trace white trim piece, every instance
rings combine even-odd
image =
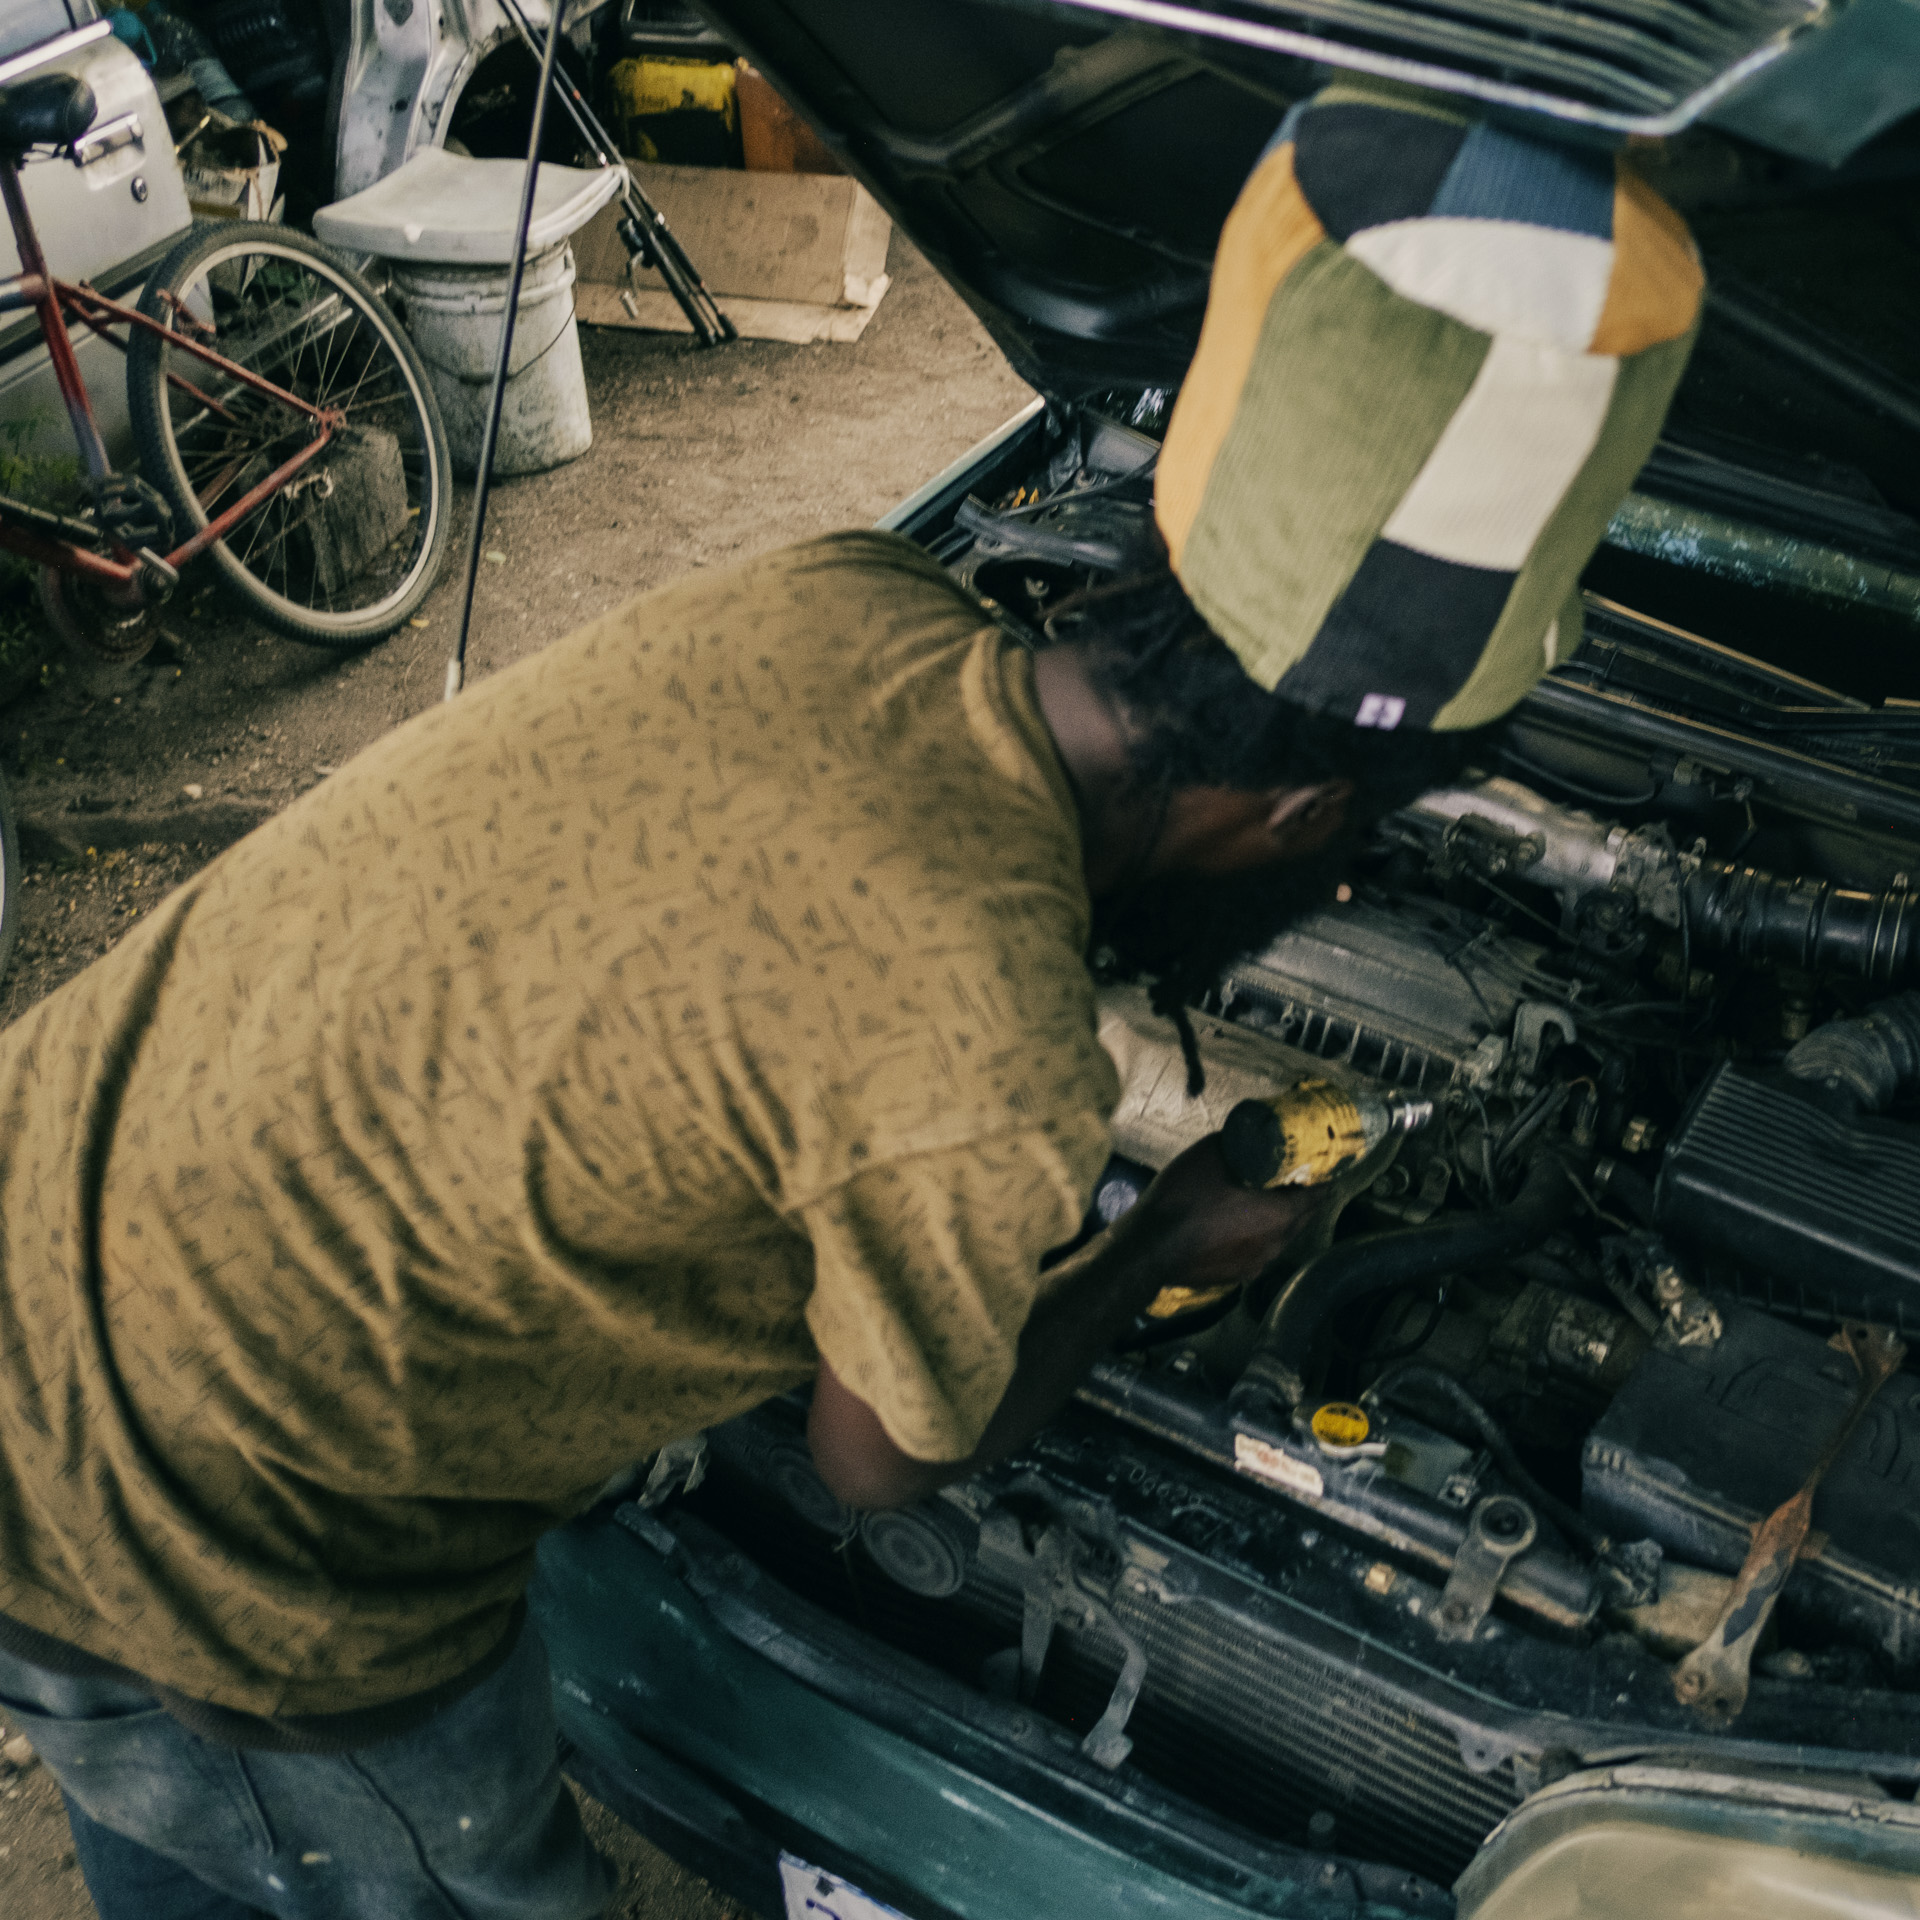
[[[1614,357],[1569,352],[1510,336],[1496,336],[1473,384],[1382,531],[1382,537],[1444,561],[1500,571],[1518,572],[1598,440],[1611,403],[1619,364]]]
[[[1589,345],[1602,315],[1612,273],[1614,252],[1612,240],[1527,223],[1479,218],[1426,216],[1363,229],[1348,237],[1346,249],[1402,296],[1439,311],[1469,327],[1493,334],[1515,334],[1580,352]]]
[[[0,62],[0,85],[49,65],[70,54],[111,36],[114,30],[110,19],[102,18],[85,26],[44,42]]]

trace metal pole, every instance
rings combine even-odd
[[[461,691],[494,459],[534,206],[546,114],[560,37],[558,17],[565,0],[550,0],[550,16],[533,107],[526,171],[494,375],[478,461],[467,554],[462,612],[454,652],[448,664],[443,699],[450,701]]]
[[[629,252],[629,278],[635,266],[655,270],[691,325],[699,344],[709,348],[739,339],[737,325],[721,309],[657,206],[643,193],[613,139],[562,66],[554,72],[553,88],[600,167],[619,166],[625,175],[619,236]],[[528,50],[544,59],[544,49],[517,0],[502,0],[507,13]],[[631,292],[621,295],[633,313]]]

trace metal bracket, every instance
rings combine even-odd
[[[1145,1680],[1149,1664],[1143,1644],[1119,1620],[1110,1604],[1111,1584],[1087,1565],[1091,1543],[1062,1521],[1049,1522],[1030,1547],[1015,1515],[996,1509],[983,1520],[980,1541],[981,1558],[998,1561],[1020,1581],[1024,1597],[1019,1665],[1019,1698],[1029,1704],[1035,1698],[1056,1625],[1063,1618],[1085,1630],[1099,1630],[1119,1645],[1124,1659],[1104,1712],[1080,1743],[1082,1752],[1099,1766],[1114,1770],[1128,1757],[1133,1743],[1124,1732]]]
[[[135,555],[136,573],[144,600],[150,607],[164,604],[178,587],[179,575],[176,569],[149,548],[143,546]]]
[[[1441,1597],[1436,1637],[1444,1641],[1470,1641],[1491,1608],[1508,1566],[1532,1545],[1538,1533],[1537,1519],[1527,1503],[1511,1495],[1495,1494],[1480,1501],[1470,1517],[1466,1534]]]
[[[1521,1076],[1529,1078],[1539,1069],[1546,1033],[1555,1030],[1564,1044],[1573,1044],[1579,1039],[1575,1019],[1565,1008],[1538,1001],[1525,1001],[1515,1010],[1512,1034],[1514,1059]]]

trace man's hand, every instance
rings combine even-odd
[[[1129,1213],[1053,1274],[1021,1337],[1016,1371],[976,1450],[962,1461],[922,1462],[895,1446],[872,1409],[823,1362],[817,1380],[808,1431],[815,1463],[829,1490],[857,1509],[906,1505],[1002,1457],[1024,1442],[1058,1410],[1092,1362],[1165,1285],[1213,1286],[1250,1281],[1284,1252],[1316,1215],[1327,1196],[1323,1190],[1293,1188],[1250,1193],[1228,1175],[1215,1135],[1207,1137],[1170,1162]]]
[[[1115,1236],[1142,1235],[1154,1246],[1152,1255],[1169,1269],[1168,1278],[1191,1287],[1216,1286],[1252,1280],[1293,1242],[1326,1202],[1327,1190],[1300,1187],[1249,1191],[1228,1174],[1217,1134],[1202,1139],[1169,1163],[1113,1231]]]

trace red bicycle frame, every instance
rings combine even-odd
[[[329,444],[344,422],[344,414],[316,406],[224,357],[213,348],[85,286],[52,278],[21,188],[18,166],[0,161],[0,191],[15,238],[22,272],[0,282],[0,312],[33,307],[88,475],[96,491],[112,478],[112,470],[67,328],[69,316],[123,351],[126,344],[110,331],[114,323],[147,330],[230,379],[308,419],[317,431],[304,446],[165,557],[117,543],[107,555],[93,549],[93,531],[84,522],[0,497],[0,548],[41,564],[94,579],[108,587],[143,596],[153,589],[169,590],[178,571],[280,491]],[[183,377],[169,372],[168,384],[220,415],[232,417],[224,405]],[[178,316],[189,325],[199,325],[181,309]]]

